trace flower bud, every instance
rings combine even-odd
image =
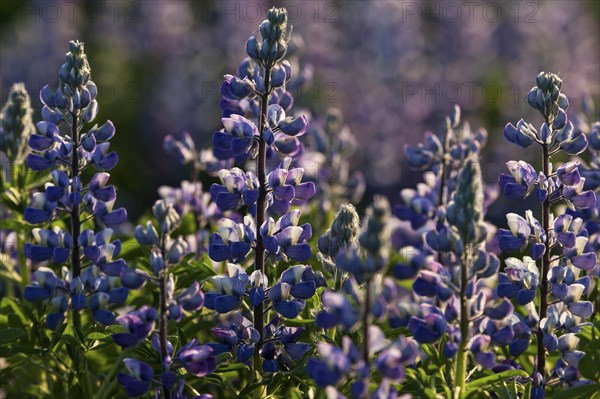
[[[479,163],[470,159],[463,168],[458,178],[458,186],[453,201],[449,204],[446,217],[449,223],[454,226],[461,236],[465,243],[477,243],[486,238],[483,225],[484,205],[483,188]]]
[[[18,163],[23,162],[27,153],[27,145],[29,137],[35,132],[35,128],[33,124],[32,117],[33,111],[30,104],[30,99],[23,83],[15,83],[10,90],[7,101],[3,107],[0,116],[0,151],[4,152],[11,163]]]
[[[252,36],[247,40],[246,45],[246,52],[250,58],[255,59],[253,60],[258,60],[260,56],[260,52],[261,48],[255,36]]]

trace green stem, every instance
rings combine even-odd
[[[446,199],[445,192],[446,180],[447,159],[446,159],[448,151],[450,134],[448,127],[444,134],[443,143],[442,160],[440,168],[439,177],[440,185],[438,197],[438,207],[445,209],[446,205]],[[437,262],[443,265],[443,254],[440,250],[437,254]],[[438,304],[439,306],[439,300],[437,300]]]
[[[547,277],[551,261],[550,256],[550,252],[551,236],[549,232],[550,226],[550,209],[549,192],[542,206],[542,223],[543,231],[547,232],[545,245],[547,246],[542,259],[542,265],[540,279],[540,290],[541,298],[539,312],[539,321],[543,320],[547,316],[548,300],[548,292],[549,290]],[[545,379],[545,348],[543,342],[543,332],[541,328],[538,328],[537,353],[537,370]],[[550,174],[550,157],[548,144],[543,144],[543,172],[546,177]],[[551,125],[546,120],[547,126]]]
[[[80,247],[78,241],[81,231],[81,224],[79,212],[79,201],[73,201],[71,208],[71,234],[73,242],[71,257],[72,268],[71,270],[73,279],[79,277],[81,272],[80,255]],[[72,120],[71,133],[71,138],[73,142],[71,165],[72,193],[75,193],[76,189],[75,181],[79,176],[79,155],[78,151],[79,141],[79,110],[71,113]],[[74,329],[78,336],[81,336],[81,320],[79,311],[73,311],[73,319]]]
[[[257,170],[259,187],[259,196],[257,202],[257,208],[256,225],[258,229],[265,221],[267,198],[266,165],[266,156],[267,146],[262,134],[263,130],[267,127],[268,108],[268,104],[270,93],[271,65],[267,62],[264,67],[265,71],[264,80],[265,90],[261,97],[261,112],[259,120],[259,134],[258,141],[259,145]],[[260,350],[264,341],[264,315],[263,304],[261,303],[255,306],[253,316],[254,328],[258,331],[260,336],[259,341],[256,345],[253,356],[255,373],[261,373],[262,368],[260,354]],[[264,267],[265,255],[265,250],[261,234],[257,234],[257,242],[255,250],[255,270],[265,273]]]
[[[126,352],[124,350],[116,360],[111,368],[105,377],[103,382],[98,391],[97,399],[105,399],[106,395],[111,393],[111,389],[117,382],[114,377],[117,372],[121,366],[122,362]]]
[[[19,271],[21,278],[21,282],[20,286],[21,290],[21,294],[23,293],[26,286],[29,285],[30,281],[29,271],[27,267],[26,259],[24,253],[24,242],[25,242],[22,231],[17,234],[17,247]]]
[[[363,335],[363,349],[362,347],[363,360],[366,367],[369,367],[369,330],[371,317],[370,316],[371,308],[370,310],[371,302],[371,280],[370,278],[365,281],[365,297],[363,317],[362,323]],[[366,396],[364,397],[368,398],[369,386],[369,381],[368,376],[365,382],[366,388],[365,392]]]
[[[164,266],[160,273],[160,317],[159,336],[161,356],[161,360],[163,372],[166,372],[168,368],[166,360],[168,358],[167,341],[167,324],[168,320],[167,305],[167,294],[166,279],[168,267],[165,244],[166,238],[164,235],[161,239],[161,252],[164,262]],[[171,392],[164,384],[162,389],[165,399],[171,399]]]
[[[467,352],[467,346],[469,334],[469,323],[468,300],[466,292],[468,281],[468,269],[470,265],[472,253],[472,247],[470,244],[465,247],[465,253],[462,260],[461,265],[460,308],[460,326],[461,340],[458,347],[457,356],[455,378],[455,384],[456,388],[455,393],[455,398],[462,398],[464,393],[466,384]]]

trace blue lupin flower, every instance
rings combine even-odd
[[[404,366],[415,363],[419,355],[419,350],[418,343],[413,339],[404,337],[400,337],[398,340],[381,352],[377,358],[375,363],[382,376],[398,383],[402,382],[405,377],[405,373]]]
[[[315,322],[318,326],[325,329],[334,327],[341,324],[345,330],[351,330],[359,320],[359,314],[357,309],[352,305],[344,294],[330,291],[324,291],[321,296],[321,302],[324,309],[316,315]]]
[[[211,330],[218,342],[207,343],[214,349],[215,356],[227,352],[233,352],[237,357],[237,362],[245,363],[249,361],[254,353],[255,344],[259,341],[259,334],[250,321],[245,318],[239,313],[229,313],[230,324],[225,324],[221,326],[215,327]]]
[[[195,144],[191,136],[188,132],[183,132],[181,140],[177,140],[171,135],[165,135],[163,142],[163,147],[168,154],[174,155],[181,164],[187,164],[196,161],[196,149]]]
[[[504,195],[509,199],[523,199],[529,196],[535,191],[540,191],[537,187],[536,181],[538,178],[538,174],[531,165],[523,161],[508,161],[507,166],[511,175],[501,174],[499,180],[499,184]]]
[[[71,236],[66,232],[57,228],[51,230],[36,228],[31,233],[35,243],[26,243],[24,250],[25,256],[35,262],[51,261],[56,264],[60,264],[66,262],[70,255],[70,250],[73,244]]]
[[[213,348],[208,345],[199,345],[196,339],[193,339],[182,347],[176,354],[176,359],[181,362],[186,370],[191,374],[200,377],[210,374],[216,369],[216,360]]]
[[[224,127],[224,131],[218,131],[213,134],[213,147],[214,155],[219,159],[228,159],[233,157],[236,163],[242,163],[251,155],[256,151],[255,136],[259,135],[258,129],[253,122],[240,115],[233,114],[226,118],[222,118],[222,122]]]
[[[535,294],[539,283],[539,271],[535,262],[532,258],[525,256],[522,261],[513,257],[505,259],[506,266],[503,273],[499,273],[499,283],[497,289],[497,293],[499,297],[517,298],[518,303],[522,305],[529,303],[535,298]]]
[[[126,315],[117,317],[116,321],[128,332],[124,333],[116,333],[112,336],[114,341],[123,348],[134,346],[145,340],[152,332],[154,328],[154,322],[158,317],[155,309],[149,306],[145,305],[138,310],[130,312]]]
[[[588,244],[589,238],[584,236],[580,236],[575,239],[575,245],[571,248],[565,248],[563,252],[569,264],[583,270],[590,271],[597,266],[597,256]]]
[[[504,136],[506,140],[523,148],[527,148],[535,141],[537,132],[533,126],[527,123],[522,119],[518,122],[516,127],[511,123],[507,124],[504,129]]]
[[[263,239],[263,243],[267,251],[278,259],[285,259],[290,258],[302,262],[306,261],[310,258],[311,252],[308,241],[312,236],[312,229],[310,224],[306,223],[298,227],[300,217],[302,211],[295,209],[280,217],[276,222],[270,217],[264,222],[260,229],[260,233]]]
[[[111,311],[107,309],[110,299],[110,295],[105,292],[98,292],[91,295],[88,302],[88,307],[91,313],[93,319],[98,322],[105,325],[110,325],[114,323],[115,319],[115,314]]]
[[[217,205],[221,211],[234,210],[243,205],[247,206],[253,211],[258,197],[258,180],[252,172],[244,172],[238,168],[232,168],[231,170],[225,169],[219,171],[217,176],[221,179],[221,184],[213,184],[210,189],[211,196],[213,200]]]
[[[436,308],[430,305],[423,304],[421,307],[424,312],[423,318],[415,317],[411,317],[408,324],[408,327],[412,334],[415,340],[422,344],[435,342],[440,339],[446,330],[448,325],[444,316],[443,313]]]
[[[241,305],[242,299],[249,281],[247,274],[239,267],[233,264],[229,264],[228,269],[229,277],[225,276],[215,276],[211,279],[215,289],[205,294],[205,307],[215,310],[219,313],[226,313],[235,309]]]
[[[402,190],[401,195],[404,205],[395,205],[392,213],[401,220],[410,221],[412,229],[419,229],[432,219],[436,212],[436,208],[438,200],[438,193],[436,192],[434,179],[426,179],[426,183],[419,183],[416,190],[408,188]]]
[[[491,342],[491,338],[487,335],[481,334],[472,338],[470,345],[470,350],[473,355],[476,362],[480,365],[485,368],[490,369],[494,366],[496,362],[496,358],[494,353],[487,350]]]
[[[235,262],[243,261],[249,254],[256,236],[256,230],[253,219],[249,216],[246,216],[243,223],[236,223],[230,219],[224,218],[219,221],[219,227],[218,232],[211,234],[209,241],[209,257],[215,261],[223,261],[227,260]]]
[[[136,397],[142,395],[149,391],[154,374],[152,367],[146,363],[137,360],[132,358],[124,358],[123,363],[127,369],[128,373],[118,372],[117,379],[119,383],[125,390],[129,397]]]
[[[503,229],[499,229],[498,234],[498,242],[501,250],[507,252],[513,252],[521,250],[527,246],[529,238],[531,234],[531,228],[527,220],[519,215],[510,212],[507,216],[509,230]]]
[[[334,386],[338,384],[346,374],[350,371],[351,363],[347,355],[347,353],[331,344],[325,343],[318,343],[316,349],[320,356],[320,359],[312,358],[308,359],[307,370],[308,374],[315,382],[319,388],[323,389],[329,386]]]
[[[316,191],[314,182],[306,182],[302,183],[302,179],[304,172],[303,168],[290,168],[291,162],[291,157],[286,157],[277,168],[270,172],[267,178],[268,184],[272,191],[269,200],[270,204],[268,209],[273,213],[277,215],[281,215],[287,213],[292,205],[304,205],[309,199],[313,197]]]
[[[296,318],[300,312],[304,309],[305,303],[303,299],[294,297],[291,293],[293,285],[285,282],[278,282],[271,287],[268,294],[268,298],[272,301],[274,309],[283,316],[289,318]],[[304,296],[304,292],[301,292],[300,296]]]

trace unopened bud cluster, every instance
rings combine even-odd
[[[33,133],[35,128],[32,119],[32,109],[30,103],[30,99],[25,87],[22,83],[14,83],[10,90],[7,102],[4,105],[0,114],[0,151],[4,152],[11,163],[22,162],[26,155],[28,138]]]
[[[246,42],[246,50],[248,55],[253,59],[271,65],[280,60],[284,57],[287,50],[286,36],[287,20],[287,13],[285,9],[281,8],[272,8],[267,15],[267,19],[260,24],[259,28],[262,39],[260,44],[254,35]]]
[[[477,243],[485,238],[485,227],[482,225],[484,213],[484,201],[483,188],[481,176],[481,170],[478,162],[469,160],[463,168],[459,176],[457,189],[453,201],[449,204],[446,216],[449,223],[457,229],[465,243]]]
[[[360,226],[360,220],[355,208],[352,204],[342,204],[339,208],[336,214],[333,222],[331,228],[327,230],[325,234],[321,236],[318,242],[319,251],[323,254],[328,256],[334,258],[341,249],[356,245]]]

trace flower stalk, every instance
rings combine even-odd
[[[542,263],[540,279],[540,296],[541,296],[539,312],[540,321],[547,317],[549,284],[548,280],[548,276],[551,260],[551,236],[549,232],[551,228],[550,223],[550,196],[548,195],[544,201],[542,207],[542,226],[545,232],[547,232],[545,244],[546,250],[542,258]],[[546,355],[543,340],[544,333],[541,328],[538,331],[537,350],[538,354],[537,359],[537,371],[543,376],[545,376],[545,357]],[[548,144],[543,144],[543,172],[545,176],[550,176],[550,157]],[[547,126],[552,126],[547,119],[546,121]]]
[[[365,297],[363,317],[362,324],[363,341],[362,342],[363,346],[362,351],[364,364],[369,366],[369,355],[370,351],[369,346],[369,334],[371,306],[372,297],[371,283],[372,279],[368,278],[365,283]],[[364,382],[367,388],[365,391],[365,398],[368,398],[368,392],[369,380],[368,375]]]
[[[271,69],[270,63],[266,61],[264,67],[264,91],[261,96],[261,111],[259,123],[260,133],[258,139],[258,157],[257,172],[259,184],[259,194],[257,204],[256,225],[261,227],[264,222],[266,210],[268,192],[266,178],[266,155],[267,145],[262,133],[267,127],[267,116],[270,91]],[[261,359],[259,353],[264,341],[264,317],[263,302],[254,307],[254,325],[260,335],[254,354],[254,366],[255,370],[261,370]],[[255,270],[264,273],[265,248],[262,237],[259,233],[257,236],[257,242],[255,254]]]
[[[455,398],[462,398],[465,391],[466,379],[467,357],[467,346],[468,342],[470,318],[468,308],[468,299],[466,292],[468,281],[468,270],[471,265],[472,259],[472,245],[467,245],[465,249],[465,253],[461,262],[460,275],[461,284],[460,285],[460,329],[461,339],[458,347],[455,376],[456,385]]]
[[[71,207],[70,213],[71,221],[71,232],[73,239],[73,243],[71,257],[71,272],[74,279],[80,276],[81,271],[80,256],[79,237],[81,233],[81,224],[79,206],[79,201],[73,201]],[[78,188],[76,187],[80,172],[79,167],[79,155],[78,151],[79,141],[79,110],[71,111],[71,138],[73,142],[73,146],[71,164],[71,193],[77,192]],[[73,320],[75,331],[81,332],[81,321],[79,312],[75,311],[73,314]]]

